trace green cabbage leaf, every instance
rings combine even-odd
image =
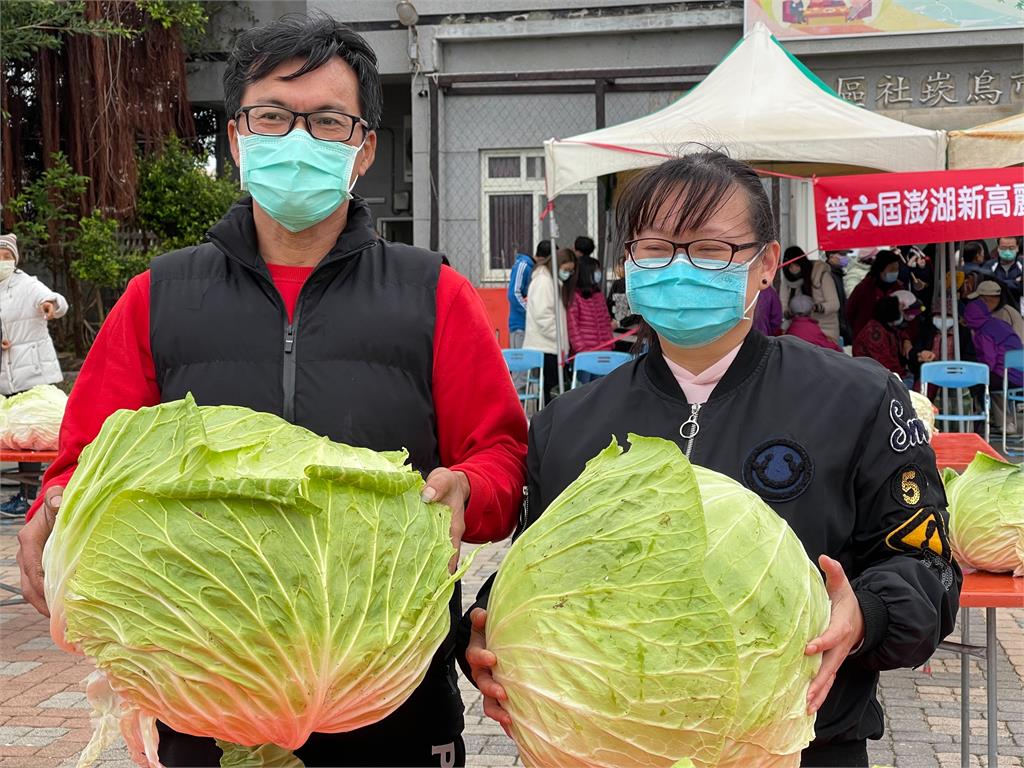
[[[1024,576],[1024,466],[1008,463],[979,452],[961,475],[948,468],[943,473],[950,520],[950,543],[955,557],[962,566],[990,572],[1012,572],[1014,576]]]
[[[120,730],[139,764],[157,766],[156,718],[178,731],[219,739],[225,748],[224,765],[301,766],[291,753],[313,732],[345,732],[377,722],[398,708],[421,682],[451,623],[447,605],[458,575],[449,574],[451,510],[420,501],[423,479],[406,464],[404,452],[381,453],[337,444],[272,415],[237,407],[199,407],[189,399],[111,415],[96,440],[84,450],[43,555],[52,637],[62,648],[87,655],[97,666],[88,694],[97,710],[96,738],[83,755],[88,763]]]
[[[498,659],[494,678],[506,688],[513,735],[528,766],[795,766],[813,735],[814,717],[806,715],[806,694],[821,657],[804,655],[805,645],[828,626],[829,602],[822,579],[789,526],[757,496],[726,476],[690,464],[673,442],[630,435],[630,449],[624,453],[615,442],[588,463],[584,471],[515,542],[500,568],[489,602],[486,641]]]

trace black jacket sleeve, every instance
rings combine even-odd
[[[537,519],[546,507],[549,500],[543,499],[541,491],[540,469],[550,427],[549,414],[536,414],[531,423],[528,439],[527,470],[527,486],[519,521],[512,538],[513,542]],[[472,629],[470,615],[475,608],[486,608],[497,572],[489,576],[479,590],[475,601],[464,614],[456,630],[456,658],[466,678],[475,684],[465,657]]]
[[[850,579],[864,616],[866,637],[855,658],[868,669],[881,670],[920,665],[930,657],[941,640],[952,631],[958,609],[962,573],[952,557],[947,536],[946,498],[932,449],[928,443],[922,422],[915,416],[906,387],[890,376],[872,421],[863,428],[858,463],[854,471],[854,491],[857,501],[857,519],[852,542],[854,561]]]

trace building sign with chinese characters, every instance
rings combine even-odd
[[[945,0],[938,2],[915,0],[744,0],[745,31],[749,31],[757,22],[765,23],[778,40],[786,40],[932,32],[1002,29],[1024,27],[1024,11],[1012,0]]]
[[[1024,65],[1019,65],[1019,71],[1002,72],[981,66],[977,71],[955,72],[938,67],[922,74],[899,72],[864,75],[837,76],[834,80],[835,90],[843,98],[855,104],[877,110],[945,107],[956,106],[993,106],[1024,103]]]
[[[1024,168],[1014,168],[824,177],[813,179],[818,243],[823,250],[917,243],[944,242],[1021,234],[1024,229]]]

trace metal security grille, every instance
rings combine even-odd
[[[476,285],[503,285],[517,252],[532,252],[540,240],[550,237],[546,221],[540,220],[547,204],[544,185],[543,141],[555,137],[567,137],[646,115],[679,99],[711,70],[705,66],[641,69],[439,74],[429,78],[430,124],[431,248],[445,252],[452,264]],[[560,244],[570,246],[578,235],[591,236],[599,246],[596,255],[611,268],[614,236],[606,210],[613,193],[610,177],[583,182],[555,199]]]

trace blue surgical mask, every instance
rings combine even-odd
[[[837,259],[839,268],[845,269],[849,263],[849,258],[845,256],[842,256]]]
[[[558,273],[559,280],[564,283],[569,280],[572,275],[572,271],[563,270],[559,270]]]
[[[284,136],[242,135],[238,137],[242,189],[250,192],[255,202],[276,221],[291,232],[302,231],[324,220],[350,197],[354,164],[360,148],[343,143],[318,140],[303,130],[297,129]]]
[[[1016,251],[1011,249],[1000,249],[998,252],[999,256],[1002,261],[1013,261],[1016,257]]]
[[[716,270],[697,268],[684,255],[679,255],[669,266],[658,269],[640,269],[631,261],[626,261],[626,292],[631,309],[638,314],[661,336],[674,345],[683,348],[700,347],[714,342],[745,320],[752,320],[745,314],[756,304],[757,296],[749,306],[744,306],[750,265],[757,257],[744,264]]]
[[[898,273],[892,272],[894,273],[882,273],[881,277],[882,281],[886,283],[891,284],[896,282],[898,278]]]

